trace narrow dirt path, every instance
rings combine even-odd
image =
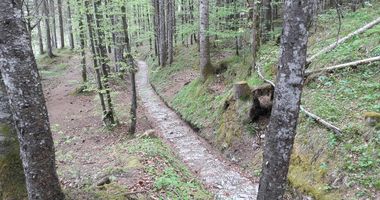
[[[203,140],[184,122],[179,117],[179,116],[164,104],[154,91],[148,80],[148,68],[145,62],[139,61],[139,71],[137,75],[137,89],[140,96],[144,108],[148,117],[155,125],[159,132],[161,137],[169,143],[177,154],[211,191],[215,195],[215,199],[256,199],[258,185],[254,183],[243,175],[238,169],[233,167],[216,152],[212,150],[208,144]]]

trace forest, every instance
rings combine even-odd
[[[116,0],[0,0],[0,200],[164,200],[168,199],[295,200],[380,200],[380,0]]]

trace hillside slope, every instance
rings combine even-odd
[[[380,112],[380,67],[379,62],[341,70],[328,74],[320,74],[305,85],[303,97],[303,105],[314,113],[331,122],[343,130],[343,135],[337,135],[309,119],[302,114],[300,120],[288,178],[292,186],[299,191],[310,195],[317,199],[380,199],[380,131],[365,124],[363,112]],[[246,80],[252,88],[264,83],[255,73],[250,78],[246,75],[251,62],[250,46],[243,46],[241,56],[235,56],[227,40],[225,44],[212,49],[212,60],[215,67],[219,68],[220,73],[203,84],[198,79],[198,55],[196,45],[188,47],[177,47],[174,64],[165,68],[156,68],[154,60],[149,60],[152,67],[150,73],[151,82],[166,102],[184,118],[200,130],[199,134],[206,138],[209,142],[222,151],[228,158],[237,163],[254,175],[258,178],[260,174],[264,128],[269,118],[263,117],[257,122],[251,124],[248,116],[250,101],[235,101],[231,100],[233,82]],[[311,69],[319,68],[380,55],[380,24],[364,33],[352,38],[332,51],[317,58],[311,65]],[[331,10],[319,16],[318,23],[309,40],[309,56],[335,41],[338,27],[335,10]],[[344,11],[340,36],[344,36],[380,16],[380,3],[374,3],[355,12]],[[261,46],[258,58],[266,77],[274,80],[280,47],[273,41]],[[279,35],[281,29],[276,29],[275,34]]]

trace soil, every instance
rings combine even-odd
[[[100,108],[96,93],[79,94],[75,94],[76,89],[80,86],[81,74],[77,67],[81,65],[78,56],[72,56],[67,62],[68,68],[58,77],[43,77],[44,91],[56,149],[56,162],[61,183],[63,188],[68,193],[68,198],[79,199],[96,199],[88,193],[80,192],[82,188],[94,185],[102,178],[108,174],[107,169],[117,168],[121,164],[119,157],[131,157],[125,149],[122,155],[114,155],[108,150],[118,144],[127,137],[128,123],[128,114],[120,115],[119,121],[120,125],[111,130],[105,129],[102,123]],[[142,180],[150,179],[149,176],[139,169],[134,169],[124,173],[117,174],[118,178],[117,180],[132,190],[139,186]],[[116,108],[119,108],[119,112],[128,113],[130,98],[130,91],[123,85],[112,89],[118,94],[114,100]],[[144,109],[138,107],[137,133],[141,133],[151,128],[144,114]],[[152,189],[149,184],[144,190]]]

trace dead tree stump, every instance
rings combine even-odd
[[[247,82],[245,81],[241,81],[234,84],[234,98],[235,100],[242,99],[247,99],[251,94],[251,90]]]

